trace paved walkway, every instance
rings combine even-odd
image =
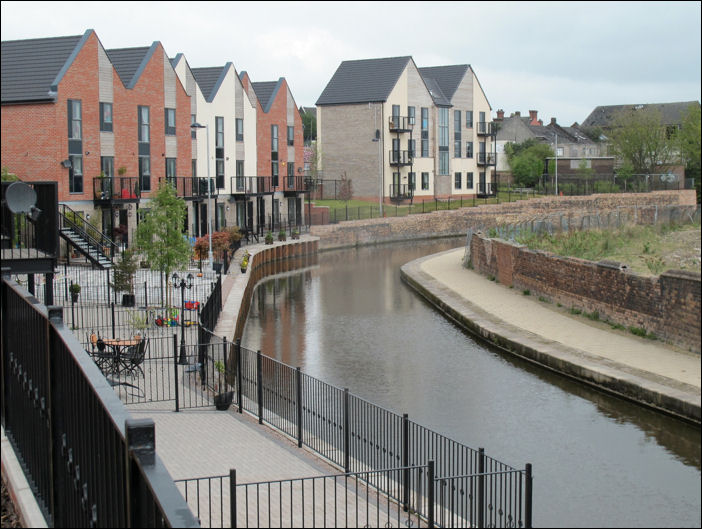
[[[541,363],[550,362],[550,367],[624,395],[644,391],[649,404],[665,409],[670,399],[680,402],[682,407],[695,409],[699,420],[701,377],[700,356],[666,345],[659,341],[651,341],[631,335],[623,331],[614,331],[604,322],[592,322],[583,317],[570,315],[565,308],[561,309],[486,278],[462,266],[464,247],[423,258],[403,266],[403,275],[421,292],[435,303],[444,303],[454,318],[489,339],[510,346],[520,344],[531,351],[526,356]]]

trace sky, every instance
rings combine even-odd
[[[0,22],[3,40],[80,35],[93,28],[105,49],[148,46],[160,40],[170,58],[182,52],[192,68],[219,66],[231,61],[238,72],[247,71],[254,82],[273,81],[285,76],[298,106],[313,106],[342,61],[411,55],[418,67],[471,64],[492,108],[492,113],[537,110],[545,123],[554,117],[564,126],[582,122],[596,106],[696,101],[701,100],[701,2],[256,2],[30,2],[2,1]]]

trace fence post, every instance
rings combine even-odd
[[[241,360],[241,341],[238,337],[235,342],[236,361],[237,381],[237,388],[238,410],[239,414],[243,412],[242,393],[242,383]]]
[[[427,461],[427,508],[428,510],[427,515],[428,527],[433,528],[435,524],[434,485],[434,473],[435,475],[434,460]]]
[[[408,509],[409,499],[409,429],[408,413],[404,413],[402,417],[402,466],[404,467],[403,472],[403,487],[404,491],[403,496],[403,507],[406,513]]]
[[[126,489],[125,500],[127,527],[144,527],[148,516],[148,507],[141,504],[140,499],[144,497],[146,486],[142,481],[137,464],[132,460],[137,456],[142,465],[153,465],[155,461],[155,425],[153,419],[125,419],[125,426],[125,485]]]
[[[144,290],[145,308],[148,309],[148,283],[146,280],[144,283]]]
[[[484,485],[485,459],[484,448],[479,448],[478,473],[479,473],[478,480],[478,528],[484,528]]]
[[[262,359],[261,352],[259,349],[257,352],[257,390],[258,412],[259,424],[263,424],[263,402],[262,371]]]
[[[297,397],[296,395],[297,403],[297,437],[298,447],[301,448],[303,444],[303,426],[302,422],[303,418],[302,393],[302,386],[301,371],[300,367],[296,367],[296,387]]]
[[[179,413],[179,394],[178,371],[178,356],[177,337],[177,333],[174,333],[173,336],[174,354],[173,352],[174,366],[174,376],[175,384],[174,382],[175,390],[175,411]]]
[[[344,388],[344,418],[343,416],[344,424],[344,465],[345,473],[350,473],[350,452],[349,454],[350,447],[349,416],[349,392],[348,388]]]
[[[116,332],[115,327],[116,329],[115,318],[115,305],[113,301],[111,304],[112,329],[112,336],[116,338]]]
[[[525,472],[525,528],[532,528],[532,495],[533,491],[532,486],[532,465],[527,462]]]
[[[236,469],[230,469],[230,518],[231,526],[233,529],[237,528],[237,515],[236,486]]]

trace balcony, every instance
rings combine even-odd
[[[284,185],[283,189],[285,197],[294,197],[301,193],[305,193],[305,181],[304,176],[300,175],[283,176],[282,178]]]
[[[236,197],[249,196],[259,196],[268,194],[272,194],[276,191],[281,189],[280,183],[285,177],[280,176],[275,178],[271,176],[236,176],[230,178],[231,190],[231,194]]]
[[[477,158],[477,165],[482,166],[496,166],[496,153],[478,153]]]
[[[413,159],[412,155],[412,151],[403,150],[405,151],[390,150],[389,153],[390,166],[404,166],[411,165]]]
[[[399,200],[412,199],[414,192],[414,186],[410,184],[389,184],[389,198],[392,200]]]
[[[389,119],[389,128],[391,132],[412,132],[414,125],[414,119],[406,116],[390,116]]]
[[[94,202],[103,204],[108,203],[130,203],[139,202],[141,195],[141,191],[138,177],[119,177],[93,178]]]
[[[163,178],[159,178],[160,185],[164,180],[175,188],[177,196],[186,200],[202,200],[208,198],[207,178],[197,177],[179,177]],[[217,194],[217,190],[215,186],[215,179],[210,177],[210,194],[213,196]]]
[[[477,127],[476,131],[478,136],[496,136],[496,128],[494,122],[477,122]]]

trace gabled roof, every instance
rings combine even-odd
[[[385,102],[412,57],[408,56],[403,57],[343,61],[334,74],[317,101],[316,106],[327,105],[372,102]]]
[[[126,88],[133,88],[136,84],[141,74],[158,46],[158,42],[154,42],[150,47],[144,47],[128,48],[105,50],[108,56],[123,83]]]
[[[661,113],[662,121],[661,125],[674,125],[682,123],[682,119],[687,111],[689,106],[695,104],[699,106],[699,102],[695,101],[690,101],[686,102],[679,102],[656,104],[636,104],[620,105],[598,106],[591,113],[582,123],[581,127],[592,127],[596,126],[606,128],[611,126],[616,113],[622,110],[640,110],[648,108],[657,108]]]
[[[435,79],[431,78],[427,78],[423,77],[424,82],[434,102],[438,106],[452,106],[450,100],[444,93],[441,88],[439,84]]]
[[[212,102],[227,73],[229,66],[233,64],[231,62],[227,62],[224,66],[199,68],[192,68],[191,71],[207,102]]]
[[[62,37],[44,38],[9,41],[3,41],[1,47],[0,95],[2,103],[8,103],[55,100],[59,82],[86,41],[93,30],[87,30],[83,35]]]
[[[251,85],[259,101],[264,112],[267,113],[275,99],[285,78],[281,77],[278,81],[264,82],[252,82]]]
[[[447,100],[450,102],[464,77],[469,69],[469,65],[450,65],[447,66],[417,68],[427,84],[428,79],[434,80]]]

